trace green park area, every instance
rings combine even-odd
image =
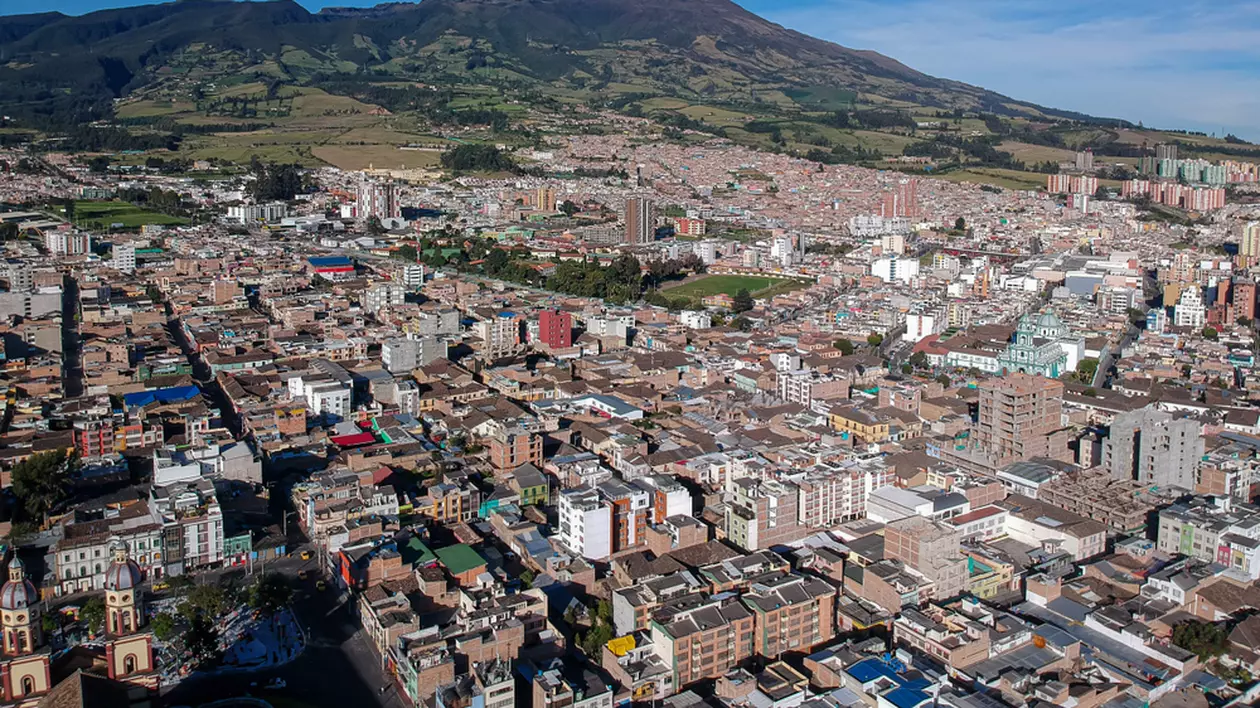
[[[187,223],[185,219],[153,211],[128,203],[116,201],[81,201],[74,202],[72,213],[68,216],[74,223],[83,228],[95,230],[108,230],[112,228],[133,229],[149,224],[166,225],[179,225]],[[65,207],[58,209],[65,216]]]
[[[806,287],[807,283],[799,280],[761,276],[726,274],[714,274],[701,277],[663,291],[664,295],[672,300],[688,298],[698,301],[705,297],[723,293],[733,297],[742,290],[746,290],[755,298],[765,298]]]

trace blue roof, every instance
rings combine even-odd
[[[865,684],[883,677],[902,683],[889,666],[875,658],[871,658],[857,662],[846,670],[852,677],[861,683]]]
[[[926,692],[901,687],[885,693],[882,697],[897,708],[915,708],[931,698]]]
[[[123,399],[125,407],[141,407],[156,403],[167,403],[187,401],[197,397],[202,392],[196,385],[188,385],[161,389],[124,394]]]
[[[308,259],[309,263],[315,267],[327,267],[348,266],[352,265],[352,261],[348,258],[344,256],[331,256],[329,257],[312,257]]]

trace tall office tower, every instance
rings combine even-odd
[[[990,379],[979,385],[979,416],[975,428],[976,447],[990,454],[997,466],[1041,456],[1053,456],[1049,436],[1062,427],[1061,416],[1064,387],[1058,380],[1021,373],[1013,373],[1001,378]]]
[[[880,215],[886,218],[917,218],[919,214],[917,200],[917,179],[904,179],[899,182],[893,191],[884,194]]]
[[[652,204],[650,200],[639,197],[634,197],[626,200],[625,207],[625,234],[624,243],[632,245],[647,243],[653,239],[653,230]]]
[[[1172,160],[1174,161],[1178,159],[1178,146],[1175,144],[1168,144],[1162,143],[1156,145],[1155,149],[1156,153],[1156,159],[1160,161],[1165,160]]]
[[[1197,474],[1204,450],[1201,424],[1189,418],[1176,418],[1171,413],[1149,407],[1116,415],[1103,448],[1103,465],[1113,477],[1164,487],[1173,486],[1188,490],[1195,488]]]
[[[356,217],[366,220],[374,217],[378,219],[401,218],[401,206],[398,199],[397,186],[391,182],[365,181],[359,186],[356,205]]]

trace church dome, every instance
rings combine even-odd
[[[15,555],[9,566],[9,580],[0,589],[0,610],[25,610],[38,602],[38,596],[34,585],[25,577],[23,564]]]
[[[129,550],[127,544],[120,539],[112,539],[108,547],[113,559],[105,574],[104,585],[105,589],[111,591],[129,590],[138,586],[144,577],[139,565],[129,557]]]

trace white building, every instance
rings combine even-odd
[[[1206,321],[1206,312],[1199,286],[1190,286],[1182,292],[1175,307],[1174,322],[1176,326],[1197,329],[1202,327]]]
[[[426,270],[424,265],[420,264],[410,264],[403,267],[401,273],[401,280],[405,288],[413,290],[418,289],[423,286],[425,280]]]
[[[901,258],[897,256],[890,256],[875,260],[871,266],[871,273],[885,282],[897,281],[907,283],[919,275],[919,263],[917,259],[909,258]]]
[[[903,341],[915,343],[938,332],[936,315],[931,314],[908,314],[906,320],[906,332],[900,337]]]
[[[285,218],[289,215],[288,205],[278,202],[265,204],[246,204],[227,207],[227,221],[243,224],[257,222],[275,222]]]
[[[365,181],[359,186],[356,203],[355,216],[360,219],[365,220],[375,217],[380,220],[401,218],[401,206],[398,199],[397,186],[392,182],[383,182]]]
[[[112,251],[112,266],[116,269],[123,272],[128,273],[134,272],[136,265],[136,249],[134,244],[128,243],[126,244],[114,244]]]
[[[353,403],[353,385],[351,377],[341,366],[327,360],[313,360],[310,368],[288,379],[288,389],[291,398],[305,400],[310,415],[322,418],[330,422],[340,422],[348,419],[351,415]]]
[[[382,345],[382,362],[385,369],[391,373],[407,373],[424,366],[439,358],[445,354],[444,348],[437,338],[432,336],[413,339],[409,338],[401,338],[389,340]]]
[[[712,324],[711,316],[707,312],[686,310],[679,313],[678,317],[681,324],[687,328],[701,330],[710,328]]]
[[[560,492],[558,504],[559,522],[558,539],[565,548],[586,558],[596,560],[607,558],[612,553],[611,522],[611,508],[604,502],[596,489],[584,486]]]
[[[91,239],[89,234],[59,229],[44,231],[45,246],[49,253],[54,256],[77,255],[91,253]]]

